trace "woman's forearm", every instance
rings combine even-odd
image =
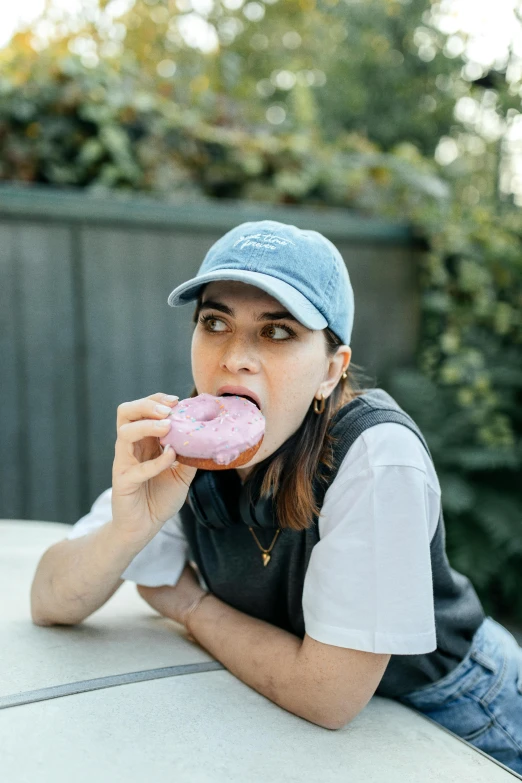
[[[122,583],[121,574],[142,548],[143,544],[125,543],[109,522],[85,536],[74,539],[65,539],[50,547],[40,559],[32,583],[30,595],[32,621],[37,625],[76,624],[80,622],[104,604]]]
[[[243,613],[210,594],[201,603],[189,619],[190,630],[197,642],[239,679],[281,707],[296,715],[326,728],[334,728],[328,721],[328,706],[322,689],[315,687],[314,679],[309,676],[299,658],[302,642],[300,638],[271,624]],[[163,615],[169,617],[169,592],[175,588],[165,587],[146,592],[146,601]]]

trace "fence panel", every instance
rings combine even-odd
[[[80,448],[78,441],[76,387],[76,346],[74,300],[72,289],[71,261],[72,257],[70,232],[65,228],[28,222],[2,226],[2,291],[6,313],[7,339],[2,339],[5,353],[2,357],[2,390],[6,389],[7,398],[2,400],[0,425],[5,446],[2,450],[2,504],[1,515],[32,519],[52,519],[59,509],[62,518],[69,518],[75,514],[79,504],[79,475],[75,468]]]

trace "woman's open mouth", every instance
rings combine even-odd
[[[244,394],[236,394],[229,392],[225,392],[219,395],[223,397],[228,396],[235,396],[242,397],[246,399],[252,403],[260,410],[262,409],[260,407],[256,400],[249,396]]]

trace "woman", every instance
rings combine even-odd
[[[376,693],[413,706],[518,772],[522,772],[522,651],[511,634],[485,614],[469,579],[451,569],[446,556],[439,484],[427,444],[413,420],[383,389],[360,389],[349,373],[354,304],[349,276],[339,252],[322,234],[273,221],[258,221],[236,226],[211,247],[195,278],[174,289],[168,300],[173,307],[197,300],[192,348],[193,395],[235,393],[253,397],[267,420],[261,449],[245,467],[222,471],[200,471],[178,463],[172,450],[161,451],[158,439],[168,431],[167,416],[177,401],[159,394],[119,405],[112,489],[106,490],[64,540],[47,551],[39,564],[32,590],[33,619],[40,624],[79,622],[106,601],[126,578],[136,583],[141,596],[160,613],[186,626],[192,637],[242,681],[291,712],[326,728],[339,728],[353,719]],[[63,565],[74,556],[75,570]]]

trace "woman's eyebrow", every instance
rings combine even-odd
[[[296,321],[298,320],[290,313],[284,310],[280,311],[272,312],[263,312],[255,319],[258,321],[285,319]],[[234,310],[222,303],[211,300],[207,300],[201,303],[201,310],[206,309],[215,309],[233,317],[235,317]]]

